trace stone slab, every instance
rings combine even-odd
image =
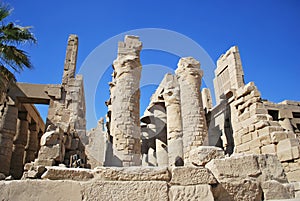
[[[168,187],[166,182],[162,181],[93,181],[87,182],[82,183],[82,195],[83,201],[108,200],[112,201],[129,200],[137,200],[150,201],[155,200],[164,201],[168,201]]]
[[[210,201],[214,201],[214,199],[213,194],[212,194],[210,185],[205,184],[203,185],[183,186],[171,186],[169,190],[169,199],[170,201],[185,200],[193,200]]]
[[[170,174],[167,168],[165,167],[128,167],[124,168],[120,167],[98,167],[94,169],[95,175],[96,178],[101,180],[120,181],[149,181],[153,180],[158,181],[168,181],[172,178],[170,178]]]
[[[184,185],[184,186],[188,185],[207,184],[215,184],[218,182],[217,181],[213,175],[207,168],[201,167],[176,167],[171,170],[172,178],[170,182],[173,185]]]
[[[94,178],[93,171],[89,169],[75,168],[53,167],[55,166],[51,167],[50,166],[45,168],[48,170],[41,176],[42,179],[57,180],[68,180],[85,181]]]

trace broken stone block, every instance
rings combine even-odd
[[[213,175],[207,168],[201,167],[175,167],[171,169],[172,178],[170,182],[173,185],[181,185],[188,186],[186,185],[206,184],[215,184],[218,182],[217,181]]]
[[[237,201],[246,200],[261,201],[262,195],[262,191],[261,189],[258,181],[247,179],[242,179],[240,180],[233,180],[229,182],[221,182],[222,186],[226,189],[229,194],[233,196],[233,200]]]
[[[273,180],[268,180],[270,181],[263,182],[261,185],[264,194],[264,198],[267,200],[280,199],[287,199],[294,198],[293,192],[289,191],[289,189],[282,184],[277,181]]]
[[[208,146],[200,146],[190,151],[189,156],[190,163],[197,166],[203,166],[213,159],[217,159],[224,158],[224,150],[218,147]]]
[[[79,168],[70,168],[58,167],[52,166],[54,167],[47,167],[47,171],[41,176],[42,179],[57,180],[67,180],[86,181],[91,179],[95,177],[94,176],[92,170]]]
[[[45,160],[54,159],[56,161],[63,161],[64,155],[63,151],[62,150],[62,145],[60,144],[55,144],[57,145],[49,146],[42,146],[39,152],[38,160]]]
[[[214,199],[213,194],[212,194],[210,185],[204,184],[200,185],[184,186],[171,186],[169,190],[169,199],[170,201],[185,200],[193,200],[210,201],[214,201]]]

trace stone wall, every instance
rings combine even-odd
[[[163,167],[98,167],[93,170],[73,168],[50,167],[42,174],[41,179],[33,180],[5,181],[0,181],[0,199],[3,200],[110,200],[164,200],[168,201],[183,200],[206,200],[210,201],[217,200],[233,200],[237,201],[244,200],[262,200],[299,198],[299,183],[288,184],[284,173],[280,163],[274,155],[249,155],[247,156],[237,156],[229,158],[217,159],[211,160],[206,166],[196,167],[175,167],[171,168]]]

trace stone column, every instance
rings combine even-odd
[[[203,74],[202,70],[200,70],[200,63],[192,57],[188,57],[184,58],[181,58],[178,64],[178,67],[176,71],[176,74],[180,87],[181,109],[182,113],[183,135],[183,147],[185,163],[188,161],[189,151],[203,144],[207,136],[207,128],[204,110],[203,109],[201,94],[200,89],[201,85],[201,81]]]
[[[139,102],[140,96],[140,91],[139,87],[142,67],[140,61],[140,52],[142,48],[142,44],[137,36],[125,36],[125,41],[118,44],[118,56],[113,64],[114,72],[113,74],[114,88],[111,92],[111,125],[110,132],[113,138],[113,153],[120,162],[111,165],[115,166],[134,166],[141,165],[141,142],[140,119],[140,106]]]
[[[16,128],[18,113],[18,108],[14,106],[14,103],[7,102],[0,106],[2,107],[0,111],[0,172],[8,176],[10,171],[10,165],[12,153],[13,141],[14,136],[16,133]]]
[[[15,179],[19,179],[21,178],[23,173],[24,157],[25,147],[27,143],[28,127],[28,115],[27,111],[19,111],[18,115],[17,124],[17,129],[16,134],[14,138],[13,150],[12,153],[10,169],[10,173]]]
[[[27,140],[27,144],[25,148],[26,152],[25,153],[25,158],[24,156],[25,163],[28,163],[34,161],[37,155],[39,143],[38,136],[38,132],[37,125],[33,120],[29,126],[29,132]]]
[[[167,74],[164,79],[166,82],[164,89],[163,97],[165,101],[165,104],[167,116],[167,134],[168,154],[168,158],[169,166],[178,166],[184,164],[180,164],[183,159],[182,125],[181,113],[180,100],[180,92],[178,83],[176,77],[170,74]]]

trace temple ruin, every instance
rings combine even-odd
[[[201,87],[202,79],[205,74],[201,69],[201,62],[191,57],[180,58],[174,74],[166,74],[154,93],[146,110],[140,116],[140,83],[142,68],[140,57],[142,43],[138,36],[125,36],[124,42],[119,42],[116,58],[112,63],[113,71],[112,80],[109,84],[110,99],[106,101],[107,110],[106,121],[101,117],[96,128],[86,132],[86,121],[83,76],[75,75],[78,47],[78,36],[69,35],[62,80],[61,84],[38,84],[14,82],[1,77],[0,102],[0,181],[0,200],[105,200],[245,200],[300,199],[300,102],[287,100],[280,103],[274,103],[263,99],[257,87],[253,82],[245,83],[241,57],[237,46],[232,47],[218,59],[215,71],[214,92]],[[47,120],[43,121],[34,104],[49,104]],[[212,92],[216,98],[216,105],[213,105]]]

